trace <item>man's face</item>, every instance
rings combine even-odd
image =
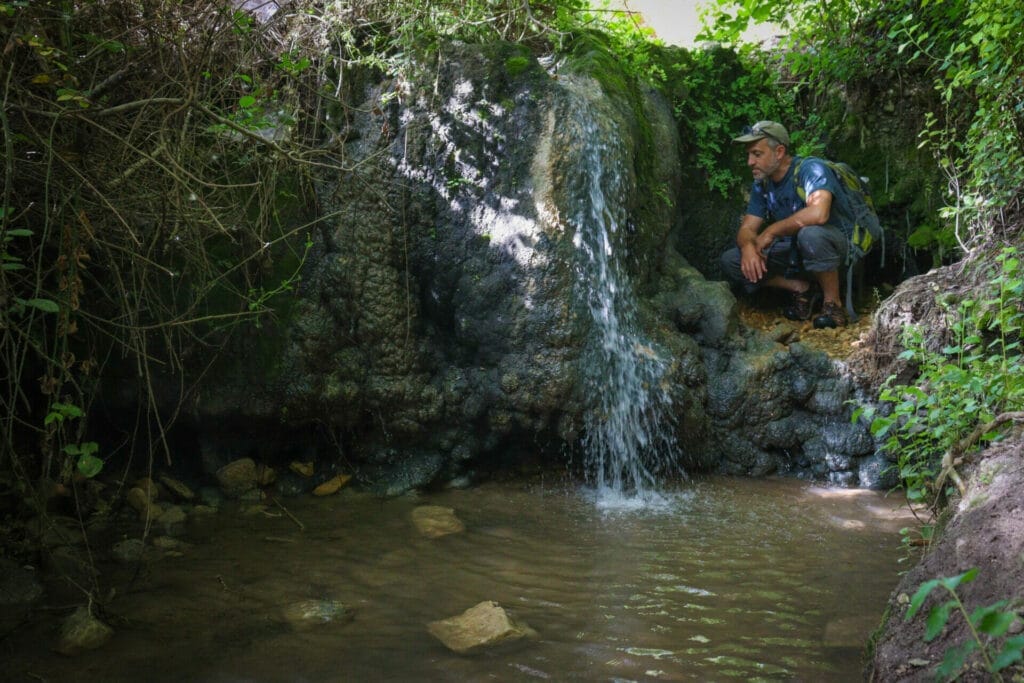
[[[747,145],[747,163],[755,180],[760,180],[767,177],[771,177],[779,170],[782,160],[784,147],[780,146],[773,147],[763,138]]]

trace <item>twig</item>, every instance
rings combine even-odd
[[[278,507],[299,527],[300,531],[305,531],[305,525],[277,500],[276,497],[271,496],[270,500]]]

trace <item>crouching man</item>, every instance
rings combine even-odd
[[[804,159],[790,155],[790,136],[782,123],[762,121],[747,128],[734,142],[746,145],[747,159],[754,181],[747,208],[736,237],[736,246],[722,254],[721,264],[726,277],[750,294],[763,287],[779,288],[790,292],[790,301],[782,313],[791,320],[812,320],[815,328],[838,327],[848,324],[840,296],[839,269],[846,261],[850,241],[841,226],[850,219],[842,201],[838,180],[822,160],[811,157]]]

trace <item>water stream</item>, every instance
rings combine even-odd
[[[584,353],[584,389],[592,402],[586,415],[584,445],[587,469],[597,489],[599,505],[611,507],[643,506],[659,502],[655,484],[658,474],[674,470],[680,457],[673,433],[675,423],[670,397],[662,382],[667,362],[639,331],[631,283],[620,262],[622,255],[615,252],[613,235],[625,225],[625,210],[616,198],[627,195],[623,173],[605,158],[622,158],[624,154],[610,155],[610,145],[622,143],[599,128],[590,112],[578,111],[573,118],[580,123],[577,138],[582,147],[578,172],[585,189],[570,221],[575,230],[574,243],[579,254],[578,290],[592,316],[592,334]]]
[[[709,479],[678,492],[662,491],[667,504],[656,510],[600,511],[591,494],[557,478],[539,478],[529,482],[487,484],[476,489],[385,500],[348,491],[330,498],[289,499],[288,508],[306,527],[304,531],[273,506],[247,514],[232,509],[190,521],[183,539],[191,545],[181,553],[134,567],[102,563],[103,581],[119,589],[104,611],[117,633],[103,648],[70,659],[51,652],[61,611],[45,612],[0,643],[6,680],[203,682],[384,681],[642,681],[861,680],[860,651],[897,579],[898,528],[907,523],[892,511],[897,502],[868,491],[822,489],[796,480]],[[428,622],[455,615],[484,600],[495,600],[538,632],[537,638],[494,652],[462,657],[449,651],[425,629]],[[286,606],[312,598],[338,600],[356,610],[353,620],[296,630],[281,619]],[[424,503],[452,507],[467,530],[435,539],[422,536],[411,522],[411,510]]]

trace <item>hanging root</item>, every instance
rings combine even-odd
[[[1024,423],[1024,411],[1013,411],[1000,414],[987,424],[977,426],[969,435],[955,444],[950,449],[943,457],[941,463],[942,470],[937,478],[935,488],[940,492],[947,477],[953,481],[962,497],[965,492],[966,488],[955,467],[963,463],[964,459],[963,454],[976,443],[984,434],[994,431],[1007,422]]]

